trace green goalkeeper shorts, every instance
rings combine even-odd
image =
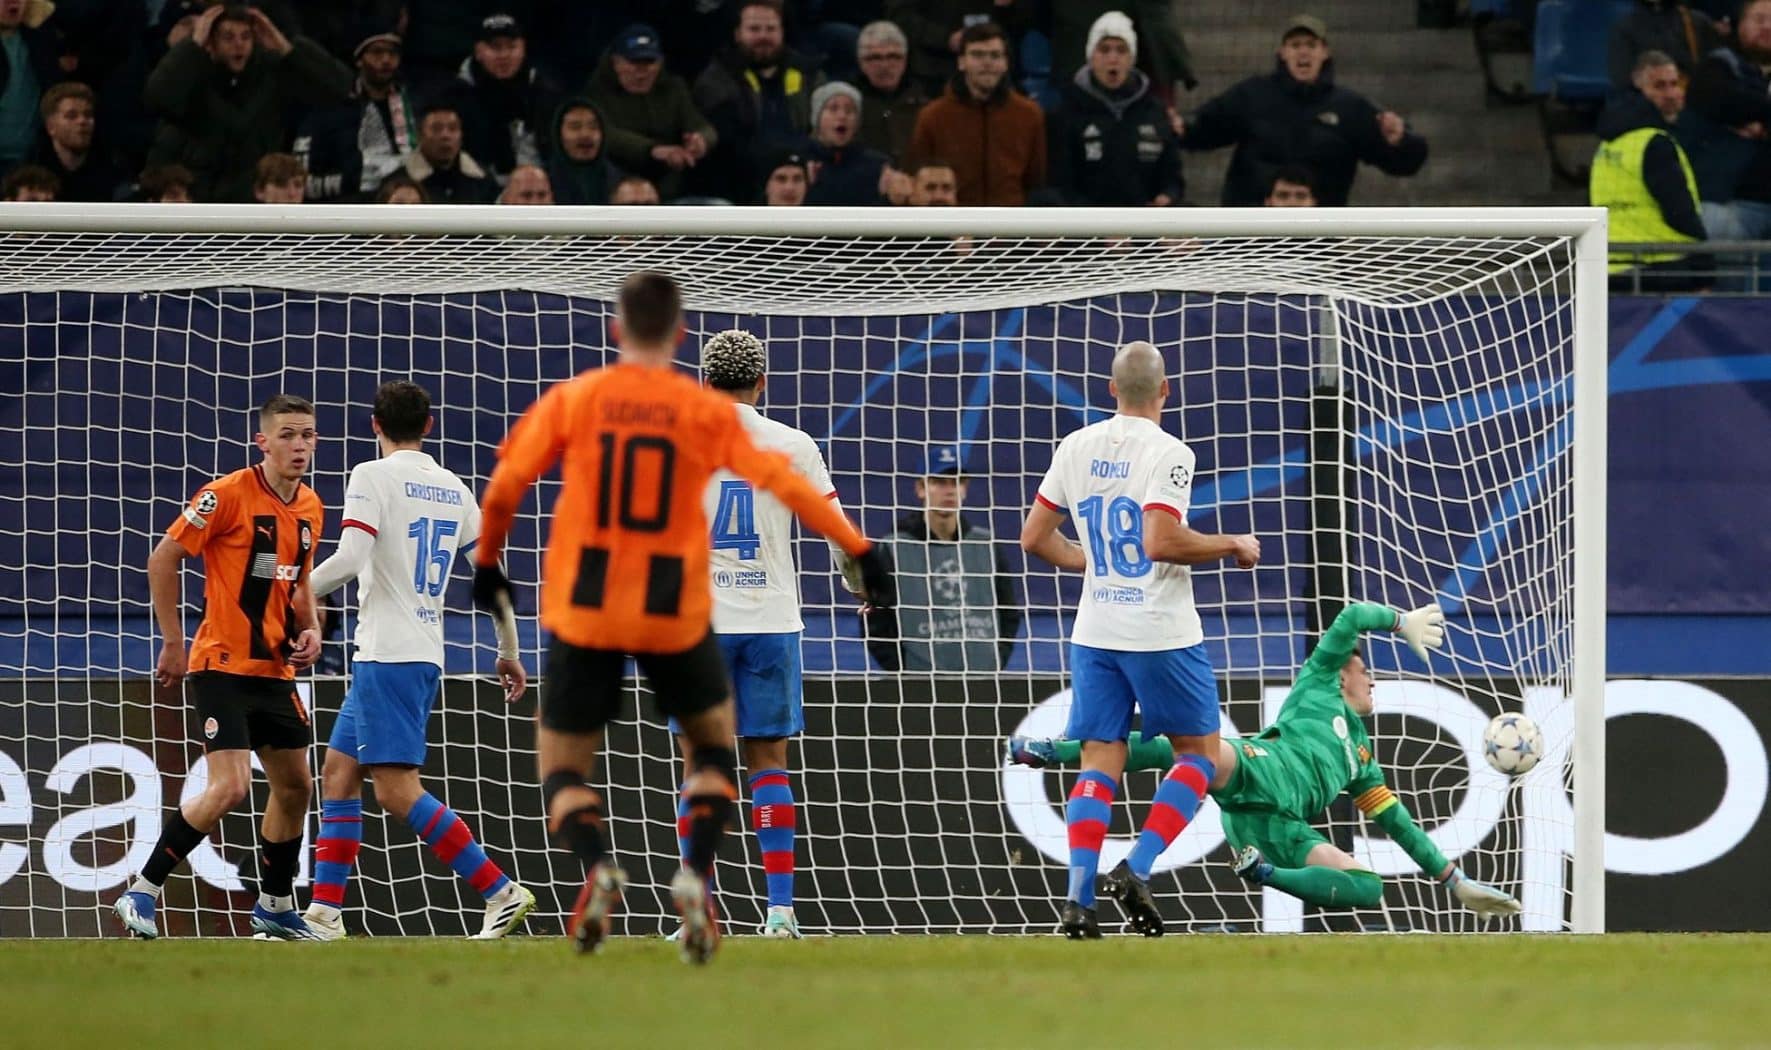
[[[1253,846],[1260,850],[1267,861],[1282,869],[1306,867],[1308,854],[1316,845],[1328,843],[1326,837],[1305,821],[1264,811],[1235,811],[1224,809],[1221,813],[1222,824],[1227,838],[1238,853],[1246,846]]]
[[[1231,745],[1239,748],[1237,765],[1224,789],[1213,792],[1213,798],[1219,803],[1225,835],[1238,852],[1246,846],[1256,846],[1275,866],[1289,868],[1304,867],[1311,848],[1328,840],[1304,819],[1293,815],[1303,803],[1292,783],[1292,776],[1278,756],[1283,746],[1279,742],[1233,740]]]

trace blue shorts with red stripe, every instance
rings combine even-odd
[[[1203,644],[1175,650],[1132,652],[1095,648],[1071,642],[1070,649],[1073,695],[1066,738],[1076,740],[1122,741],[1128,738],[1134,708],[1142,715],[1142,733],[1204,736],[1218,731],[1221,724],[1216,679]]]
[[[441,668],[430,662],[380,663],[360,660],[353,667],[352,680],[327,745],[365,765],[402,765],[422,767],[426,754],[426,729],[439,689]]]

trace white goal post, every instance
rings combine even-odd
[[[1,455],[0,681],[0,936],[93,935],[108,930],[105,905],[145,854],[202,753],[180,697],[149,685],[156,635],[146,603],[145,561],[154,540],[201,481],[250,463],[250,408],[280,389],[316,400],[323,440],[311,479],[328,506],[327,553],[346,473],[374,453],[366,406],[381,379],[416,377],[438,401],[437,458],[481,488],[509,424],[549,384],[604,360],[613,290],[634,269],[660,269],[680,279],[691,314],[683,364],[712,331],[742,326],[770,345],[770,381],[761,408],[820,441],[846,508],[878,537],[913,510],[929,448],[958,447],[969,480],[962,510],[995,538],[1008,597],[983,612],[958,569],[932,575],[901,627],[980,643],[954,668],[883,670],[820,545],[803,541],[808,731],[794,751],[802,924],[825,932],[1041,932],[1062,892],[1061,823],[1052,835],[1068,775],[1003,768],[1002,735],[1061,728],[1067,670],[1062,642],[1079,583],[1021,559],[1012,537],[1058,437],[1110,409],[1103,363],[1120,342],[1148,337],[1163,351],[1176,392],[1166,424],[1200,453],[1202,527],[1261,533],[1271,563],[1252,573],[1202,566],[1198,594],[1231,725],[1250,733],[1272,712],[1327,615],[1350,599],[1448,606],[1448,647],[1425,668],[1387,639],[1367,643],[1380,682],[1373,740],[1403,799],[1449,856],[1521,897],[1527,915],[1504,928],[1605,931],[1606,218],[1603,209],[849,209],[0,204],[0,375],[0,418],[15,435]],[[579,878],[540,832],[527,706],[505,713],[474,680],[490,664],[491,628],[451,589],[450,666],[426,775],[499,861],[558,912]],[[641,724],[608,738],[613,847],[635,876],[625,932],[662,930],[673,851],[671,743],[647,707]],[[352,927],[387,933],[460,932],[470,901],[406,830],[372,817],[351,895]],[[1158,903],[1190,928],[1315,929],[1324,920],[1228,879],[1210,805],[1159,864]],[[1366,929],[1481,929],[1352,811],[1329,812],[1320,826],[1390,882]],[[169,887],[164,921],[176,933],[229,933],[252,826],[237,816]],[[1480,760],[1480,725],[1500,710],[1524,710],[1543,726],[1549,753],[1537,770],[1509,782]],[[719,882],[734,923],[760,912],[759,852],[747,830],[721,854]],[[544,482],[511,540],[513,577],[528,590],[554,486]],[[1126,841],[1154,787],[1130,775],[1110,833]],[[321,743],[342,686],[323,675],[310,685]],[[523,655],[533,673],[541,658],[529,597]],[[201,585],[185,576],[187,611],[196,613]]]

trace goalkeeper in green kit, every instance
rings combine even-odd
[[[1382,879],[1315,829],[1309,821],[1345,791],[1368,820],[1382,828],[1427,874],[1446,885],[1466,907],[1482,915],[1517,915],[1522,906],[1503,890],[1471,880],[1437,848],[1386,784],[1363,721],[1373,710],[1372,678],[1356,646],[1361,631],[1398,631],[1421,658],[1444,642],[1443,615],[1436,605],[1402,613],[1381,604],[1361,603],[1345,607],[1315,647],[1274,722],[1254,737],[1222,739],[1210,794],[1220,807],[1225,835],[1236,851],[1235,872],[1250,883],[1272,887],[1324,908],[1376,907],[1382,895]],[[1079,762],[1080,741],[1009,739],[1009,761],[1037,768]],[[1133,732],[1126,769],[1169,769],[1175,758],[1166,737],[1143,739]]]

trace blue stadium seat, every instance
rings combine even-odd
[[[1634,0],[1544,0],[1537,7],[1534,47],[1533,88],[1538,93],[1571,103],[1602,102],[1610,90],[1607,62],[1610,27],[1631,9]]]

